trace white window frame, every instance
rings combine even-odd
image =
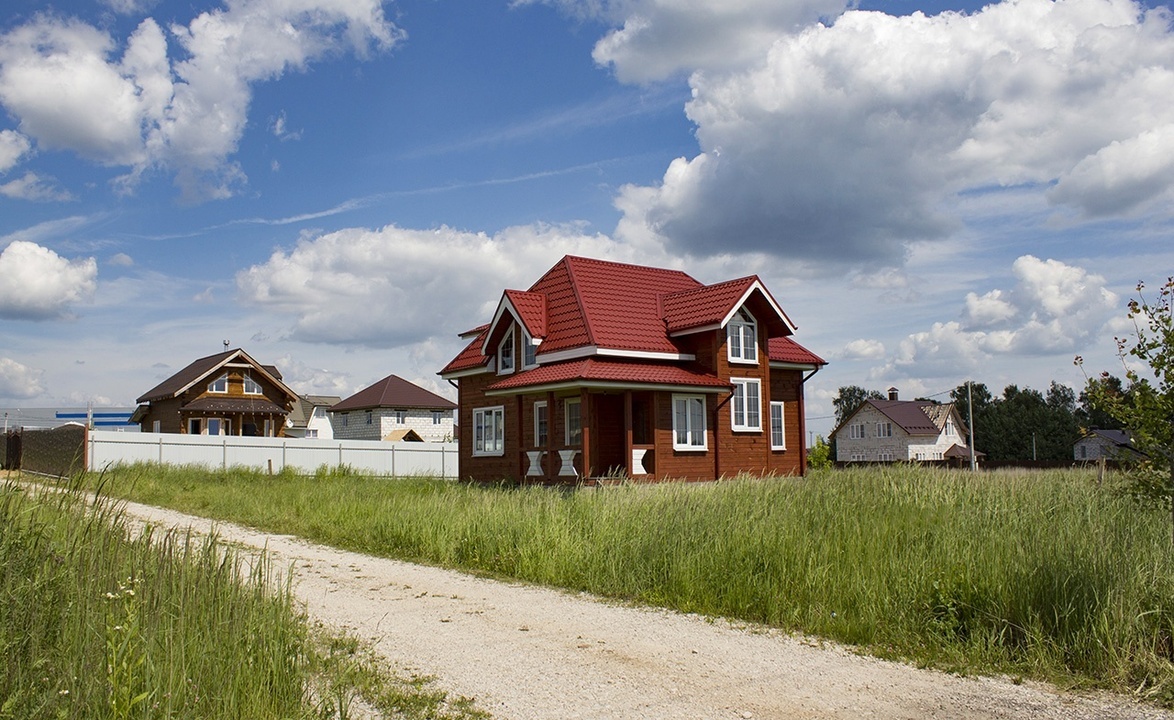
[[[393,419],[396,424],[406,424],[407,420],[407,410],[393,410]]]
[[[261,385],[251,378],[251,376],[248,372],[244,372],[242,380],[243,384],[243,393],[251,395],[263,395],[263,389]]]
[[[443,415],[443,411],[432,411],[432,425],[438,425],[442,424]]]
[[[318,429],[314,428],[307,428],[305,437],[308,439],[316,439],[319,437],[319,433]]]
[[[762,409],[761,380],[757,378],[731,378],[730,382],[734,385],[733,395],[730,402],[731,412],[731,427],[734,432],[760,432],[762,428]],[[753,387],[753,402],[749,397],[749,389]]]
[[[770,401],[770,410],[771,450],[786,451],[785,419],[785,403],[782,401]]]
[[[735,314],[727,325],[727,355],[729,362],[743,364],[758,364],[757,322],[753,315],[743,306]]]
[[[534,447],[541,448],[546,447],[547,442],[542,441],[541,436],[544,431],[547,435],[547,439],[549,439],[549,414],[547,401],[543,400],[533,402],[533,429]],[[542,425],[545,425],[545,430],[541,431]]]
[[[161,432],[161,420],[154,420],[152,423],[152,432],[157,433]],[[1082,448],[1083,450],[1083,445]]]
[[[862,422],[860,423],[855,423],[849,426],[849,435],[850,439],[866,439],[866,424]]]
[[[208,392],[222,394],[226,394],[228,391],[228,374],[224,373],[220,377],[208,384]],[[221,384],[223,389],[217,389]]]
[[[537,366],[536,355],[537,347],[533,344],[533,340],[529,333],[523,330],[522,335],[523,352],[522,353],[522,369],[531,369]]]
[[[505,337],[499,342],[497,354],[497,374],[510,374],[514,372],[515,366],[515,352],[513,326],[511,325]]]
[[[876,422],[876,437],[880,438],[883,437],[892,437],[892,422]]]
[[[473,456],[504,456],[504,406],[485,407],[473,410]]]
[[[707,451],[707,405],[705,395],[700,395],[673,394],[672,399],[672,417],[673,449],[679,451]],[[684,442],[680,441],[683,432]],[[700,426],[695,426],[699,420]],[[700,412],[694,412],[699,408]],[[683,421],[684,427],[680,427]]]
[[[567,447],[578,447],[582,445],[582,403],[580,397],[564,399],[564,445]],[[574,427],[572,427],[572,419],[571,408],[575,407],[575,412],[574,416],[575,420]]]

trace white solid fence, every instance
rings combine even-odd
[[[88,432],[87,467],[91,470],[100,470],[110,464],[142,462],[154,462],[176,465],[194,464],[222,468],[241,466],[279,471],[287,467],[310,474],[322,466],[333,468],[344,465],[360,473],[391,476],[424,475],[456,478],[458,471],[457,443],[388,442],[377,441],[194,435],[159,433]]]

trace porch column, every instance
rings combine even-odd
[[[524,428],[523,417],[523,396],[520,394],[515,397],[516,413],[516,431],[515,436],[517,440],[517,445],[515,453],[517,472],[517,478],[521,481],[525,481],[527,471],[526,462],[524,437],[523,432]]]
[[[581,390],[581,432],[582,454],[582,472],[580,477],[584,480],[588,478],[591,471],[590,436],[591,418],[592,416],[588,391],[585,388]]]
[[[627,477],[632,479],[634,470],[633,463],[633,403],[631,390],[624,390],[624,419],[625,441],[625,464]]]
[[[547,480],[555,479],[558,471],[555,465],[556,452],[555,447],[555,431],[556,425],[555,421],[556,413],[555,397],[553,391],[548,391],[546,395],[547,423],[546,453],[543,459],[543,478]]]

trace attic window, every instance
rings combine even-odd
[[[727,345],[729,361],[741,363],[757,363],[757,325],[755,319],[744,307],[738,310],[727,326]]]
[[[251,376],[246,372],[243,377],[244,393],[257,395],[264,394],[261,385],[251,378]]]
[[[228,393],[228,375],[226,373],[221,376],[208,385],[208,392],[219,393]]]
[[[529,369],[537,366],[536,357],[536,347],[533,343],[533,339],[528,333],[523,330],[522,334],[523,346],[523,369]]]
[[[513,330],[512,326],[500,344],[498,350],[498,374],[507,374],[514,372],[514,343]]]

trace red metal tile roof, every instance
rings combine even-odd
[[[532,338],[544,338],[546,334],[546,296],[541,293],[506,290],[504,294],[517,313],[522,324]]]
[[[621,385],[667,385],[696,388],[730,388],[729,384],[712,375],[682,366],[653,362],[610,359],[592,357],[583,359],[541,366],[521,373],[509,376],[489,386],[488,391],[514,390],[560,384],[601,383],[613,383]]]
[[[768,339],[768,354],[771,361],[820,366],[827,365],[826,361],[800,345],[789,337],[778,337]]]
[[[663,298],[664,320],[670,333],[692,328],[720,323],[730,311],[732,307],[758,279],[752,276],[669,294]]]
[[[457,408],[456,404],[423,388],[392,374],[331,407],[331,412],[373,408],[418,408],[451,410]]]
[[[667,336],[659,300],[660,296],[703,286],[698,281],[681,271],[648,267],[567,256],[532,286],[529,290],[547,295],[547,335],[539,349],[539,355],[585,346],[634,351],[674,353],[680,352]]]
[[[463,350],[438,373],[441,375],[483,368],[491,362],[492,358],[484,356],[482,352],[483,343],[489,326],[487,324],[479,327],[479,334],[469,342]]]

